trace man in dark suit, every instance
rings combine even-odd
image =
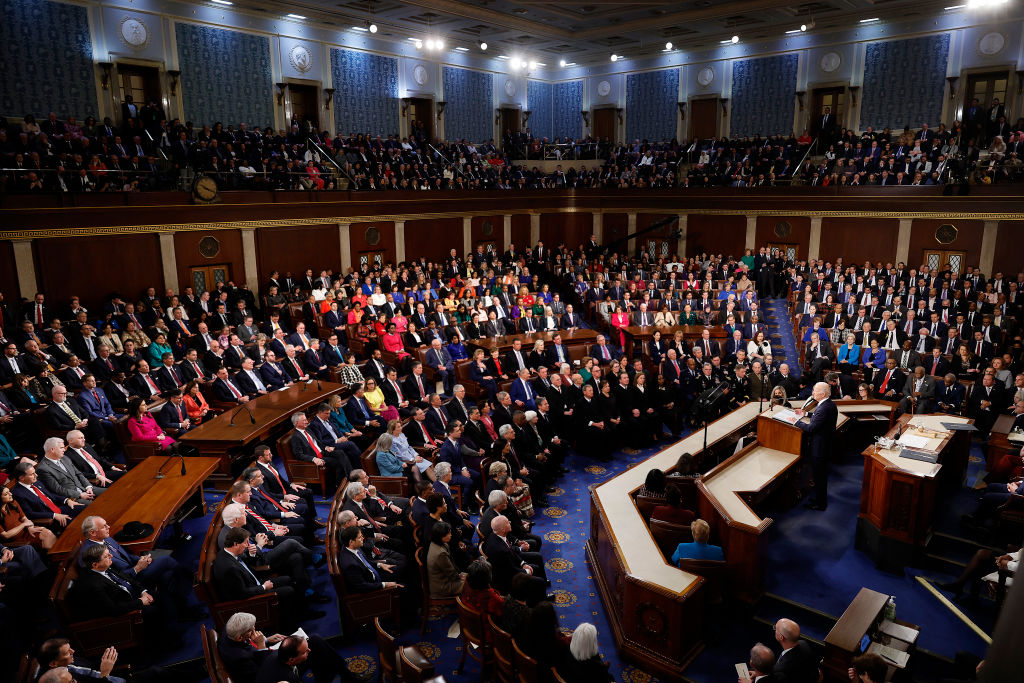
[[[807,642],[800,639],[800,628],[793,620],[783,618],[775,624],[775,636],[783,651],[776,659],[773,674],[773,678],[790,683],[815,683],[818,679],[818,669],[817,662]]]
[[[905,374],[896,368],[896,358],[890,358],[886,360],[885,369],[876,372],[873,383],[875,396],[885,400],[898,401],[902,397],[901,392],[905,384]]]
[[[391,588],[402,588],[401,584],[393,581],[382,581],[380,575],[363,553],[363,532],[359,525],[344,527],[339,534],[340,543],[342,547],[339,551],[338,560],[339,569],[347,588],[354,593],[362,593]]]
[[[998,416],[1005,408],[1009,400],[1009,394],[1001,383],[996,382],[993,372],[986,372],[982,378],[980,385],[975,385],[967,402],[966,411],[967,416],[974,418],[975,427],[984,434],[990,432]]]
[[[255,398],[261,395],[267,394],[270,390],[260,375],[254,368],[255,361],[247,356],[242,362],[239,370],[232,379],[236,387],[251,398]]]
[[[90,442],[105,448],[108,440],[101,422],[89,419],[88,414],[75,399],[67,396],[67,390],[62,384],[52,388],[52,401],[47,407],[45,412],[47,423],[51,428],[65,432],[74,429],[83,431]]]
[[[435,338],[431,343],[431,348],[425,353],[427,365],[433,368],[441,378],[445,394],[450,395],[454,381],[454,363],[449,353],[442,345],[440,339]]]
[[[835,431],[838,411],[834,402],[830,399],[831,391],[829,385],[824,382],[818,382],[813,386],[812,397],[818,402],[809,422],[799,421],[795,425],[808,434],[808,453],[814,478],[814,492],[812,500],[808,504],[809,509],[824,511],[827,505],[828,465],[832,436]],[[795,411],[800,418],[807,413],[802,408]]]
[[[193,427],[183,402],[183,393],[178,389],[173,389],[165,395],[167,400],[155,417],[160,427],[169,432],[172,437],[177,438]]]
[[[963,400],[965,392],[965,388],[957,379],[955,375],[951,373],[947,373],[944,377],[942,383],[937,385],[935,392],[935,403],[939,411],[950,414],[960,414],[960,410]]]
[[[255,551],[255,545],[250,543],[250,532],[241,527],[228,529],[224,541],[224,546],[215,558],[213,566],[213,581],[220,599],[229,601],[242,600],[272,592],[277,594],[282,615],[282,622],[286,624],[295,624],[297,615],[296,603],[300,597],[293,588],[291,576],[276,576],[271,579],[261,581],[255,570],[258,555]]]
[[[81,619],[89,619],[118,616],[137,610],[143,610],[145,616],[150,612],[147,608],[154,603],[154,596],[140,584],[112,568],[113,558],[111,551],[105,544],[95,544],[82,549],[80,562],[83,568],[68,594],[68,600],[72,613]]]
[[[831,367],[834,359],[832,348],[827,336],[816,333],[812,333],[810,342],[806,345],[804,357],[808,372],[814,380],[820,380],[825,370]]]
[[[72,430],[67,435],[68,447],[65,452],[65,456],[76,468],[80,470],[93,485],[107,487],[126,473],[123,465],[118,465],[102,456],[98,455],[94,449],[86,444],[85,436],[80,430]]]
[[[411,403],[419,406],[425,408],[429,405],[428,398],[434,388],[430,383],[423,375],[423,367],[421,362],[417,361],[413,361],[411,365],[411,371],[402,384],[402,390],[406,397]]]
[[[481,472],[468,468],[463,456],[474,457],[482,457],[485,453],[484,449],[474,450],[464,443],[462,439],[464,427],[461,422],[453,420],[447,425],[445,438],[442,444],[440,454],[440,460],[451,465],[452,475],[451,483],[459,485],[462,489],[462,499],[470,509],[475,508],[473,491],[479,489],[481,484]]]
[[[530,598],[526,601],[531,606],[545,599],[547,581],[543,564],[535,565],[525,560],[518,545],[514,544],[511,535],[511,524],[506,516],[498,515],[491,520],[491,532],[484,543],[484,552],[492,567],[494,588],[506,594],[510,591],[514,577],[525,574],[526,579],[515,579],[528,582]]]
[[[165,393],[175,389],[180,389],[184,384],[184,378],[180,369],[175,365],[173,354],[167,351],[161,358],[162,364],[151,372],[162,392]]]
[[[295,430],[290,439],[292,454],[296,459],[308,462],[312,462],[319,467],[327,467],[327,487],[333,491],[347,478],[352,465],[341,449],[335,448],[333,444],[324,443],[317,439],[309,427],[309,420],[303,412],[296,412],[290,419]]]
[[[222,367],[217,370],[216,378],[213,383],[213,393],[215,398],[220,402],[241,404],[249,401],[249,397],[233,380],[229,378],[227,368]]]
[[[347,437],[344,433],[340,433],[330,422],[330,406],[327,402],[316,405],[315,414],[309,422],[309,430],[317,441],[326,452],[339,452],[347,458],[352,468],[359,468],[362,449],[352,440]]]
[[[352,388],[353,394],[345,404],[344,409],[346,416],[353,427],[371,439],[376,437],[385,426],[383,419],[376,416],[372,411],[365,397],[364,385],[360,384]]]

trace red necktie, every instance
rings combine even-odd
[[[370,516],[363,503],[358,503],[363,512],[373,525],[375,529],[380,530],[380,524],[371,516]]]
[[[501,375],[502,373],[499,361],[495,358],[495,363],[498,375]]]
[[[704,344],[705,348],[704,350],[706,356],[710,356],[710,350],[709,341],[705,340]]]
[[[241,392],[228,380],[224,380],[225,383],[229,388],[236,399],[242,396]]]
[[[417,375],[417,383],[419,388],[421,399],[425,397],[425,394],[423,385],[421,375]]]
[[[321,452],[319,448],[308,432],[302,431],[303,434],[309,443],[317,457],[321,457]]]
[[[78,454],[93,466],[99,474],[105,476],[105,472],[102,466],[84,449],[77,449]]]
[[[246,513],[251,516],[259,522],[269,531],[271,531],[271,524],[266,520],[260,516],[250,507],[246,504]]]
[[[288,489],[283,483],[277,471],[273,466],[269,466],[264,469],[269,469],[280,486],[284,494],[287,494]]]
[[[274,505],[277,509],[281,511],[285,511],[287,509],[271,497],[261,490],[257,492]]]
[[[150,386],[154,393],[158,394],[159,390],[157,386],[151,377],[146,373],[144,376],[149,386]]]
[[[443,411],[439,409],[435,409],[438,414],[442,422],[442,424],[445,428],[447,425],[447,420],[444,415]]]
[[[31,488],[53,514],[60,514],[60,508],[51,501],[39,488],[32,484]]]
[[[932,370],[930,374],[935,375],[936,373],[938,358],[933,359],[933,366]]]
[[[296,371],[298,376],[301,377],[303,374],[297,363],[294,358],[290,359]]]
[[[180,404],[176,406],[175,405],[179,418],[179,423],[185,422],[184,421],[184,416],[182,412]]]
[[[893,371],[888,371],[885,379],[882,384],[880,388],[880,393],[884,394],[886,391],[887,385]]]
[[[672,362],[676,373],[677,377],[681,374],[680,373],[679,367],[677,361],[673,360]]]
[[[41,304],[36,304],[36,321],[39,326],[43,325],[42,306]]]
[[[982,352],[982,343],[980,340],[977,345],[977,348],[976,355],[980,356]]]
[[[197,378],[201,378],[202,377],[202,373],[199,368],[197,364],[194,362],[190,363],[194,369]]]
[[[399,401],[400,402],[404,402],[404,398],[400,389],[397,383],[398,382],[396,382],[392,380],[391,382],[396,391]]]
[[[95,399],[97,403],[97,406],[99,406],[101,402],[97,392],[94,390],[91,392]]]
[[[432,446],[436,446],[436,443],[432,437],[425,428],[424,423],[421,421],[420,425],[426,441],[428,443]]]

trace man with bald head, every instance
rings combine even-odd
[[[797,623],[789,619],[783,618],[778,621],[775,626],[775,638],[783,650],[776,659],[773,671],[773,678],[788,683],[817,683],[818,679],[817,665],[810,647],[807,642],[800,639],[800,629]]]
[[[806,506],[812,510],[825,511],[827,504],[828,459],[837,421],[838,411],[836,405],[830,398],[831,393],[829,385],[825,382],[818,382],[813,386],[812,397],[816,404],[812,409],[809,404],[795,411],[801,417],[809,413],[811,419],[807,422],[800,420],[795,425],[808,434],[809,438],[805,455],[809,460],[814,480],[813,496]]]
[[[751,650],[748,664],[749,678],[740,678],[737,683],[755,683],[763,679],[767,679],[765,683],[775,680],[772,676],[775,660],[774,654],[770,648],[759,642]]]

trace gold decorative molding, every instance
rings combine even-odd
[[[93,236],[106,236],[226,230],[253,230],[263,228],[294,227],[317,225],[350,225],[356,223],[391,222],[397,223],[413,221],[499,215],[492,211],[481,210],[400,214],[379,214],[355,216],[295,218],[267,220],[82,227],[32,230],[0,230],[0,240],[23,240]],[[615,214],[646,214],[665,215],[680,213],[688,215],[794,217],[827,218],[938,219],[943,220],[1005,220],[1024,221],[1022,213],[992,212],[948,212],[802,210],[782,209],[710,209],[676,210],[638,207],[590,208],[572,206],[543,209],[503,210],[501,214],[524,215],[570,213]]]

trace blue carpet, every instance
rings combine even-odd
[[[798,345],[793,333],[791,319],[788,311],[787,300],[783,299],[764,299],[760,302],[765,324],[769,331],[768,335],[772,348],[773,360],[776,367],[781,363],[785,362],[789,365],[791,374],[796,377],[800,377],[802,370],[799,363],[799,352]]]

